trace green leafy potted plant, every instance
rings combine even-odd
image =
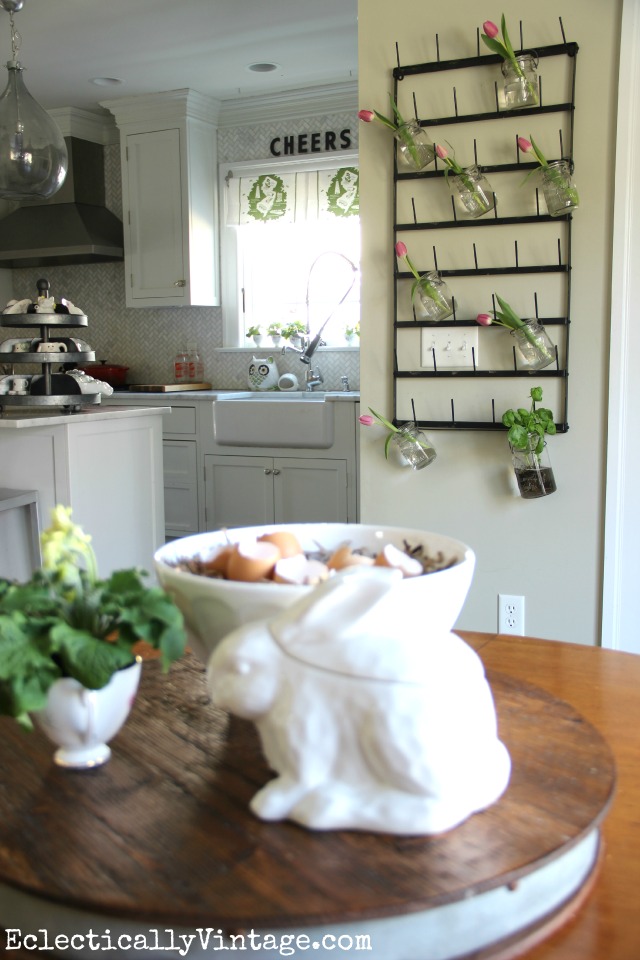
[[[514,469],[520,494],[525,499],[537,498],[551,494],[557,489],[552,468],[548,458],[545,436],[556,435],[556,427],[551,409],[535,406],[542,400],[543,392],[541,387],[533,387],[530,392],[531,404],[530,408],[509,409],[502,416],[502,424],[509,429],[507,436],[511,447]]]
[[[253,325],[248,328],[246,335],[247,338],[252,338],[257,347],[261,345],[262,339],[262,328],[258,325]]]
[[[281,339],[282,335],[282,324],[279,322],[274,322],[268,326],[267,333],[271,338],[273,345],[276,346],[278,345]]]
[[[346,325],[344,329],[344,335],[346,340],[348,344],[352,344],[356,338],[360,337],[360,326],[359,321],[353,325]]]
[[[300,341],[306,331],[306,327],[302,321],[295,320],[290,322],[282,328],[282,337],[286,340],[296,340]]]
[[[145,587],[139,570],[130,569],[113,572],[107,580],[99,580],[95,555],[88,536],[71,521],[71,509],[58,505],[52,512],[52,524],[42,535],[43,564],[26,584],[0,579],[0,714],[11,716],[29,730],[35,721],[60,748],[55,759],[63,766],[88,767],[104,763],[111,754],[106,744],[124,722],[135,696],[141,667],[138,652],[140,642],[159,652],[163,671],[184,653],[186,638],[182,614],[169,596],[157,587]]]

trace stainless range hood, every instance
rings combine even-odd
[[[0,221],[0,267],[23,267],[82,264],[124,260],[122,222],[105,207],[104,150],[100,144],[68,136],[65,140],[69,154],[69,166],[67,176],[61,189],[49,201],[25,203]]]

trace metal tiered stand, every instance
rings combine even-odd
[[[44,388],[42,393],[10,394],[0,395],[0,414],[5,406],[61,406],[68,412],[76,412],[87,406],[100,404],[101,394],[83,394],[74,378],[63,375],[52,374],[52,366],[57,365],[83,363],[95,359],[95,352],[88,350],[84,351],[50,352],[0,352],[0,363],[20,364],[35,363],[41,366]],[[0,327],[39,328],[41,342],[48,343],[51,329],[87,327],[88,319],[85,314],[39,313],[21,314],[0,314]],[[37,285],[40,296],[48,297],[49,283],[45,280],[38,280]],[[59,392],[61,376],[65,376],[65,390],[69,387],[69,392]]]

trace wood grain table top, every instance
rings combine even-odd
[[[113,744],[113,759],[102,769],[85,773],[60,770],[51,764],[53,746],[37,733],[28,737],[6,718],[0,718],[0,880],[19,889],[88,910],[137,919],[190,926],[210,918],[213,904],[226,929],[290,922],[303,923],[398,913],[456,897],[463,885],[482,888],[496,882],[515,882],[531,861],[549,856],[604,817],[604,855],[595,887],[576,915],[543,943],[523,954],[531,960],[635,960],[640,954],[640,913],[636,907],[640,885],[640,658],[589,647],[524,638],[462,633],[483,659],[496,697],[499,719],[518,754],[518,776],[508,797],[448,834],[435,838],[405,838],[344,831],[318,835],[291,824],[264,824],[247,811],[247,801],[269,777],[253,728],[216,710],[208,703],[201,664],[188,656],[163,677],[157,664],[149,664],[134,713]],[[546,777],[564,777],[561,799],[544,790]],[[615,757],[618,790],[611,806],[612,762],[609,747]],[[532,817],[544,827],[531,830]],[[468,851],[481,850],[475,861]],[[18,950],[6,954],[21,960]]]

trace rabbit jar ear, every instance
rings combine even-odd
[[[349,630],[394,588],[402,579],[402,571],[379,567],[350,567],[325,581],[299,601],[271,620],[269,627],[273,636],[281,646],[293,652],[298,648],[321,641],[328,641]]]

